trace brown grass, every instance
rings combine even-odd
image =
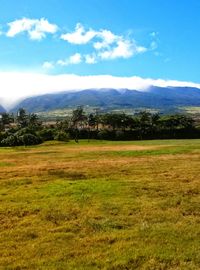
[[[0,149],[0,255],[0,269],[171,269],[200,269],[199,243],[200,229],[200,192],[199,179],[200,157],[200,141],[184,141],[120,142],[116,143],[82,142],[78,145],[72,143],[68,144],[45,144],[38,147],[7,149]]]

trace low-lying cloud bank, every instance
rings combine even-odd
[[[79,90],[95,88],[110,88],[121,89],[125,88],[135,90],[144,91],[148,90],[149,86],[154,86],[165,87],[169,86],[180,87],[195,87],[200,89],[200,84],[189,82],[170,80],[143,78],[134,76],[132,77],[117,77],[109,75],[100,75],[82,76],[71,74],[51,75],[36,73],[14,72],[0,72],[0,104],[4,106],[7,109],[11,108],[17,101],[26,97],[45,94],[48,93],[54,93],[64,91],[73,90],[71,91]]]

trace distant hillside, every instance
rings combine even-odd
[[[48,94],[40,96],[32,97],[25,99],[11,110],[14,111],[21,107],[25,108],[28,112],[39,112],[74,107],[79,105],[96,107],[109,108],[161,108],[161,109],[185,106],[200,106],[200,89],[196,88],[186,87],[168,87],[164,88],[151,86],[147,91],[140,91],[125,89],[121,90],[113,89],[92,89],[73,92],[65,92],[53,94]]]
[[[6,111],[3,106],[0,105],[0,113],[5,113]]]

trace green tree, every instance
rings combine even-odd
[[[82,106],[77,107],[74,111],[73,109],[71,121],[73,127],[77,128],[81,127],[79,128],[83,128],[85,125],[87,121],[87,118],[85,114]]]
[[[20,108],[17,113],[17,121],[18,125],[22,128],[27,127],[29,123],[29,117],[25,110],[22,108]]]
[[[63,131],[68,132],[70,126],[69,121],[70,120],[66,119],[62,121],[58,121],[57,120],[56,127],[59,131]]]
[[[163,128],[170,129],[189,129],[194,128],[194,121],[191,117],[183,115],[177,115],[179,114],[175,115],[165,116],[161,118],[161,124]]]
[[[87,116],[85,114],[82,106],[78,106],[80,107],[77,107],[77,109],[73,110],[72,115],[71,122],[71,126],[75,131],[75,140],[78,144],[79,141],[78,138],[79,140],[79,130],[83,129],[86,126],[87,122]]]
[[[30,128],[35,130],[40,128],[42,124],[40,120],[39,121],[39,117],[35,114],[30,114],[28,117],[28,125]]]
[[[9,124],[14,122],[14,118],[13,115],[11,115],[7,113],[4,113],[0,115],[0,130],[4,130],[6,125],[10,125]]]

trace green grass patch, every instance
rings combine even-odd
[[[0,162],[0,167],[14,166],[15,166],[15,164],[11,162]]]

